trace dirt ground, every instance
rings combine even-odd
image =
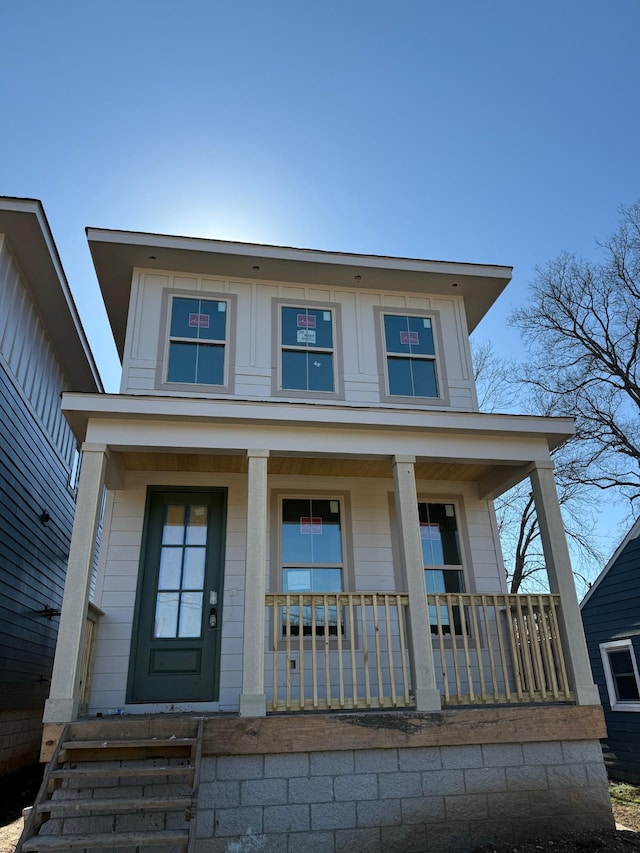
[[[588,853],[593,850],[602,853],[627,853],[640,852],[640,787],[615,784],[610,786],[614,816],[618,824],[624,825],[627,829],[600,833],[574,834],[552,841],[543,839],[514,847],[510,845],[487,845],[477,849],[474,853],[539,853],[543,851],[550,853]],[[4,786],[0,785],[0,853],[15,853],[15,847],[22,831],[22,809],[32,804],[37,794],[42,776],[42,766],[37,766],[12,777]]]

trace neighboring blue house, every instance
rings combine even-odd
[[[640,519],[638,519],[620,545],[583,600],[581,607],[584,627],[594,679],[600,690],[608,733],[603,742],[605,761],[611,777],[633,782],[640,782],[640,679],[638,663],[640,659]]]
[[[61,393],[67,390],[95,392],[103,389],[40,201],[0,197],[0,777],[38,761],[44,702],[48,694],[74,514],[79,457],[77,443],[61,411]]]

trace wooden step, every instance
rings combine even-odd
[[[188,841],[188,831],[163,830],[151,833],[114,833],[83,835],[48,836],[46,835],[34,836],[23,843],[22,848],[23,853],[30,853],[34,851],[106,848],[146,847],[166,845],[182,845],[184,850]]]
[[[111,798],[107,799],[52,799],[38,805],[36,810],[40,813],[50,814],[56,817],[78,817],[87,816],[95,812],[142,812],[162,810],[167,811],[173,811],[191,808],[192,804],[191,796],[165,798],[159,797],[150,797],[130,799]]]
[[[196,744],[196,738],[175,738],[153,738],[131,739],[91,740],[71,740],[65,741],[62,745],[62,750],[105,750],[117,748],[168,748],[172,749],[186,746],[191,747]]]
[[[194,765],[170,765],[147,767],[116,767],[86,768],[80,767],[55,769],[51,772],[49,778],[55,779],[104,778],[133,777],[184,776],[188,776],[194,773]]]

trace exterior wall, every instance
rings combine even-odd
[[[326,752],[206,757],[202,761],[198,799],[196,852],[219,853],[230,851],[274,850],[290,853],[338,853],[365,850],[369,853],[423,851],[465,853],[488,843],[516,843],[543,835],[550,838],[571,831],[613,827],[606,775],[597,740],[387,749],[362,749]]]
[[[64,387],[63,376],[7,245],[0,237],[0,775],[37,760],[41,712],[49,687],[59,617],[42,615],[44,608],[60,609],[74,510],[74,493],[68,488],[70,461],[76,443],[60,411],[60,393]],[[51,520],[44,525],[39,516],[46,508]]]
[[[104,518],[104,530],[95,601],[105,612],[99,623],[93,681],[88,712],[107,712],[124,707],[147,485],[217,487],[228,487],[227,527],[222,626],[220,701],[211,705],[211,710],[237,711],[241,689],[246,521],[246,475],[128,472],[124,490],[110,493]],[[392,481],[372,478],[290,477],[271,475],[269,479],[272,515],[276,493],[292,491],[312,495],[318,491],[348,493],[351,512],[351,528],[346,531],[353,550],[345,556],[354,577],[352,591],[391,591],[404,589],[394,554],[392,515]],[[504,591],[504,583],[490,505],[475,498],[475,486],[468,483],[418,482],[418,494],[422,498],[458,501],[468,591]],[[272,567],[273,549],[269,548],[270,560],[267,569],[267,589],[272,592],[277,585],[277,567]],[[269,690],[272,680],[270,655],[266,656],[265,684]],[[127,705],[128,712],[160,710],[158,706]],[[271,522],[271,536],[277,530]],[[271,647],[267,636],[266,648]]]
[[[604,711],[608,735],[603,741],[606,756],[612,772],[636,781],[640,780],[640,711],[615,711],[611,709],[599,645],[612,640],[631,639],[637,661],[640,662],[640,627],[637,622],[640,609],[640,537],[629,541],[582,609],[582,617],[594,680],[599,689]]]
[[[371,291],[351,291],[340,288],[230,280],[222,280],[174,274],[139,271],[134,273],[121,388],[121,393],[173,395],[171,391],[155,391],[163,291],[168,289],[237,295],[237,317],[231,333],[235,338],[235,397],[241,399],[266,399],[271,397],[272,364],[277,357],[272,351],[272,299],[285,299],[337,304],[341,310],[341,348],[344,373],[345,402],[351,404],[380,405],[379,366],[376,345],[374,308],[378,306],[439,312],[442,327],[443,355],[450,406],[453,410],[472,411],[477,409],[463,300],[459,297],[427,297],[415,294],[389,294]],[[180,396],[190,396],[181,389]],[[300,396],[296,394],[294,400],[300,403]],[[417,400],[416,407],[425,407]],[[204,396],[199,390],[194,396]]]

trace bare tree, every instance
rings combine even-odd
[[[594,490],[585,480],[584,473],[591,461],[584,456],[582,444],[574,438],[552,453],[555,469],[556,483],[566,531],[572,553],[576,582],[586,590],[589,580],[602,565],[602,556],[595,533]],[[546,584],[546,567],[532,492],[528,481],[523,481],[494,501],[510,592],[542,590]],[[473,345],[474,370],[479,404],[481,411],[513,410],[552,416],[554,401],[538,389],[531,389],[521,383],[519,377],[522,367],[511,360],[498,358],[490,341]]]
[[[633,502],[640,497],[640,201],[631,206],[621,208],[619,227],[608,240],[597,245],[603,257],[597,264],[566,253],[537,269],[531,288],[531,299],[527,306],[514,312],[510,321],[521,331],[528,346],[529,361],[521,376],[532,394],[544,396],[556,414],[575,416],[583,464],[580,473],[582,481],[600,488],[621,490]]]

